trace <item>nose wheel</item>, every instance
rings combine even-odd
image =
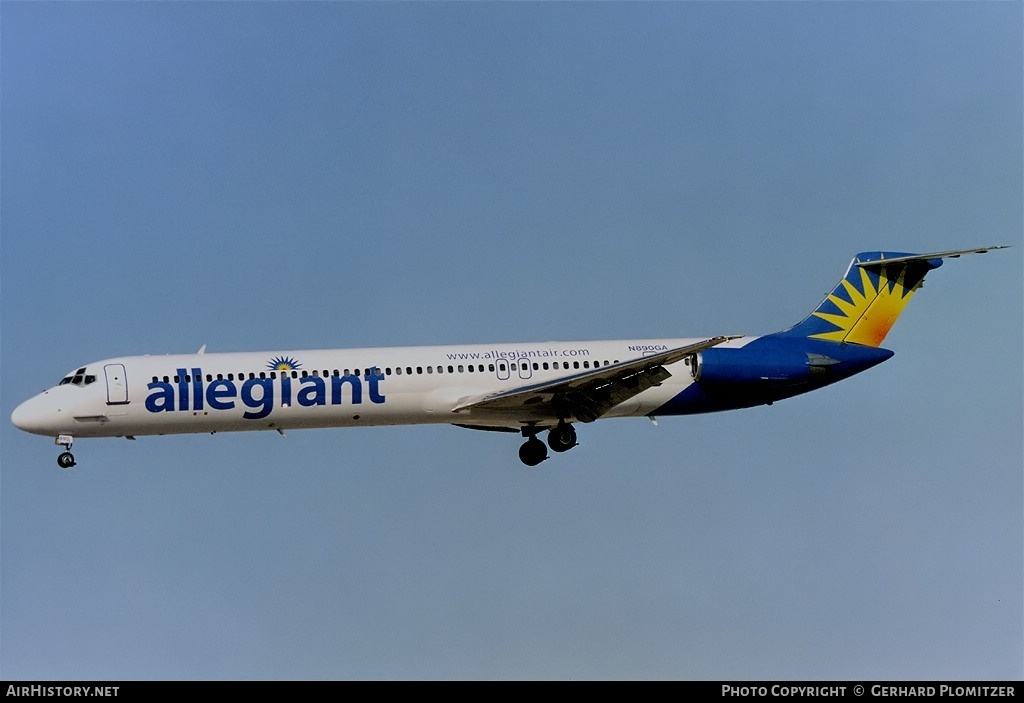
[[[73,442],[73,437],[69,435],[59,435],[56,439],[56,443],[64,446],[65,451],[60,454],[57,459],[58,466],[63,469],[68,469],[76,465],[74,457],[70,450]]]

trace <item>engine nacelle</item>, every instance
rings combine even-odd
[[[803,351],[785,347],[759,346],[755,348],[723,349],[708,349],[688,359],[691,373],[695,381],[706,386],[743,385],[752,387],[763,386],[784,386],[801,384],[814,375],[827,372],[828,367],[838,361],[819,355],[811,355]]]

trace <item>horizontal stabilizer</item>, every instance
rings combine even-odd
[[[957,258],[964,254],[981,253],[987,253],[988,251],[1009,248],[1007,245],[1000,245],[981,248],[951,251],[917,255],[909,255],[886,258],[881,258],[865,261],[856,261],[856,266],[863,267],[885,264],[907,263],[913,261],[926,261],[947,258]]]

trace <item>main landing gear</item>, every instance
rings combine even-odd
[[[536,436],[541,428],[523,428],[522,433],[529,439],[519,448],[519,457],[526,466],[535,466],[547,459],[548,446],[554,451],[559,453],[567,451],[577,445],[577,435],[571,424],[561,421],[558,425],[549,429],[547,446]]]
[[[59,435],[56,439],[56,444],[65,446],[65,451],[58,456],[57,461],[60,468],[64,469],[68,469],[76,465],[74,457],[70,450],[73,442],[73,437],[70,435]]]

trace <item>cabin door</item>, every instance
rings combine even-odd
[[[124,364],[106,364],[104,370],[107,387],[107,405],[122,405],[128,403],[128,389]]]

